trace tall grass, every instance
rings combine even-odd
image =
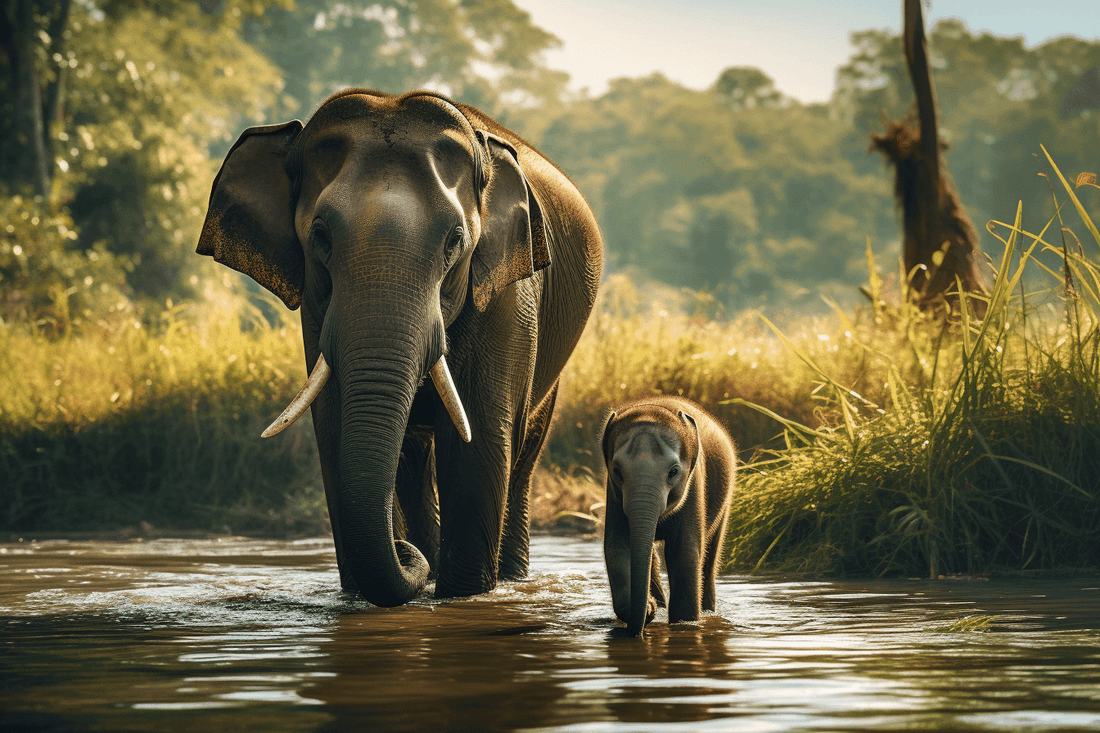
[[[771,333],[754,311],[727,318],[715,315],[705,294],[660,290],[656,298],[625,275],[615,275],[602,285],[598,305],[578,346],[562,374],[557,414],[544,461],[562,468],[579,466],[599,474],[598,439],[609,410],[630,399],[665,394],[683,395],[716,414],[728,426],[743,453],[762,445],[782,446],[782,427],[769,417],[730,399],[739,398],[794,420],[814,425],[835,419],[827,399],[815,389],[819,374]],[[835,316],[795,321],[790,338],[800,350],[870,400],[883,398],[886,365],[876,351],[896,352],[904,348],[894,363],[906,376],[919,381],[923,369],[916,339],[883,324],[881,316],[866,309],[849,317],[837,307]]]
[[[16,324],[0,324],[0,529],[11,531],[115,530],[146,522],[158,528],[278,532],[328,531],[310,418],[268,441],[258,434],[285,405],[305,378],[298,326],[272,328],[242,300],[173,306],[151,322],[145,322],[126,304],[59,337]],[[536,523],[550,522],[561,510],[589,513],[603,498],[601,471],[594,449],[608,407],[631,397],[659,393],[681,393],[721,413],[734,428],[738,442],[746,448],[776,439],[781,430],[755,410],[718,404],[727,397],[745,395],[774,409],[812,422],[823,403],[810,394],[814,374],[748,317],[720,323],[704,314],[688,315],[677,292],[669,292],[663,304],[651,302],[628,278],[618,276],[605,285],[601,303],[563,376],[557,418],[534,490],[532,514]],[[805,323],[799,331],[805,348],[858,383],[875,370],[865,367],[866,353],[853,335],[869,325],[850,323],[839,331],[823,320]]]
[[[809,353],[799,355],[814,370],[839,419],[835,426],[808,426],[789,419],[784,425],[788,447],[760,458],[744,472],[732,506],[727,547],[731,569],[926,575],[981,572],[1000,567],[1017,569],[1100,565],[1100,267],[1078,249],[1049,236],[1065,232],[1060,215],[1037,235],[1023,231],[1020,208],[1012,225],[992,221],[988,229],[1005,245],[983,320],[977,320],[963,298],[959,320],[931,332],[909,305],[877,306],[880,317],[909,323],[915,350],[934,346],[923,360],[929,368],[923,385],[902,378],[901,369],[890,363],[884,385],[890,395],[879,407],[857,399]],[[1064,310],[1053,314],[1022,291],[1023,273],[1031,268],[1045,270],[1065,290]],[[1100,235],[1076,194],[1050,161],[1082,221],[1099,247]],[[1065,257],[1063,273],[1046,268],[1034,258],[1039,249]]]
[[[549,522],[563,510],[597,514],[604,495],[597,439],[608,410],[632,397],[680,393],[712,411],[731,429],[745,465],[731,508],[728,569],[921,575],[1100,564],[1100,268],[1058,218],[1036,235],[1023,231],[1019,211],[1013,224],[990,223],[1005,249],[982,321],[964,299],[960,317],[946,321],[887,296],[868,245],[870,307],[773,325],[753,312],[727,319],[704,294],[643,290],[625,276],[612,276],[562,377],[556,419],[532,496],[534,521]],[[152,323],[120,311],[59,338],[47,338],[30,327],[0,325],[0,530],[107,530],[146,522],[158,527],[288,533],[328,531],[310,421],[263,442],[258,433],[285,405],[305,377],[298,327],[274,328],[236,302],[173,307]],[[1050,277],[1056,299],[1022,291],[1025,271]],[[1100,236],[1069,182],[1060,181],[1096,247]],[[1035,257],[1042,250],[1063,257],[1065,268],[1048,268]]]
[[[82,335],[51,339],[16,325],[2,325],[0,356],[0,527],[14,531],[115,529],[144,521],[156,527],[263,532],[312,532],[324,530],[325,512],[311,428],[293,430],[261,443],[259,432],[287,403],[304,378],[300,336],[295,328],[272,328],[254,314],[241,315],[236,303],[233,308],[196,309],[195,305],[170,308],[155,323],[145,324],[131,313],[120,313],[85,326]]]

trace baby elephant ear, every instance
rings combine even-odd
[[[613,411],[609,414],[601,433],[601,447],[605,462],[605,463],[610,459],[609,450],[609,429],[616,416],[617,412]]]
[[[687,414],[682,411],[679,411],[679,417],[693,428],[697,439],[697,451],[696,456],[693,460],[691,466],[691,470],[692,472],[696,464],[701,457],[703,452],[700,432],[697,424],[695,420],[692,416]]]
[[[497,136],[480,130],[476,134],[490,155],[492,171],[486,192],[481,236],[474,253],[471,267],[473,300],[479,311],[484,311],[494,295],[518,280],[529,277],[551,263],[542,210],[536,196],[520,166],[515,148]]]
[[[249,276],[276,295],[292,310],[300,305],[304,276],[304,257],[296,234],[293,220],[295,203],[292,199],[290,181],[284,169],[284,161],[291,143],[302,129],[302,123],[296,120],[285,123],[246,129],[229,152],[213,184],[208,210],[197,248],[197,254],[211,256],[218,262]]]

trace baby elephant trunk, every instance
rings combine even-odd
[[[630,528],[630,606],[628,622],[628,632],[635,636],[641,635],[648,619],[651,564],[656,525],[663,507],[656,499],[658,492],[653,492],[653,498],[638,497],[625,508]]]

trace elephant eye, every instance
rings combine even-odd
[[[615,466],[613,469],[613,475],[616,481],[623,482],[623,476],[621,471],[619,467]]]
[[[316,219],[310,232],[309,242],[315,255],[323,264],[327,265],[332,253],[332,243],[331,236],[327,227],[321,219]]]
[[[444,258],[445,268],[450,268],[454,263],[461,251],[465,235],[465,231],[462,226],[458,226],[450,231],[445,247]]]
[[[679,475],[680,469],[679,465],[674,465],[669,469],[668,476],[668,480],[671,481],[675,479],[675,477]]]

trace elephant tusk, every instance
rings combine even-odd
[[[329,378],[332,372],[322,353],[303,387],[283,412],[262,434],[263,438],[270,437],[280,432],[302,416],[319,394]]]
[[[456,390],[446,362],[442,355],[430,371],[431,378],[454,424],[463,440],[468,443],[472,441],[472,433],[467,417]]]

